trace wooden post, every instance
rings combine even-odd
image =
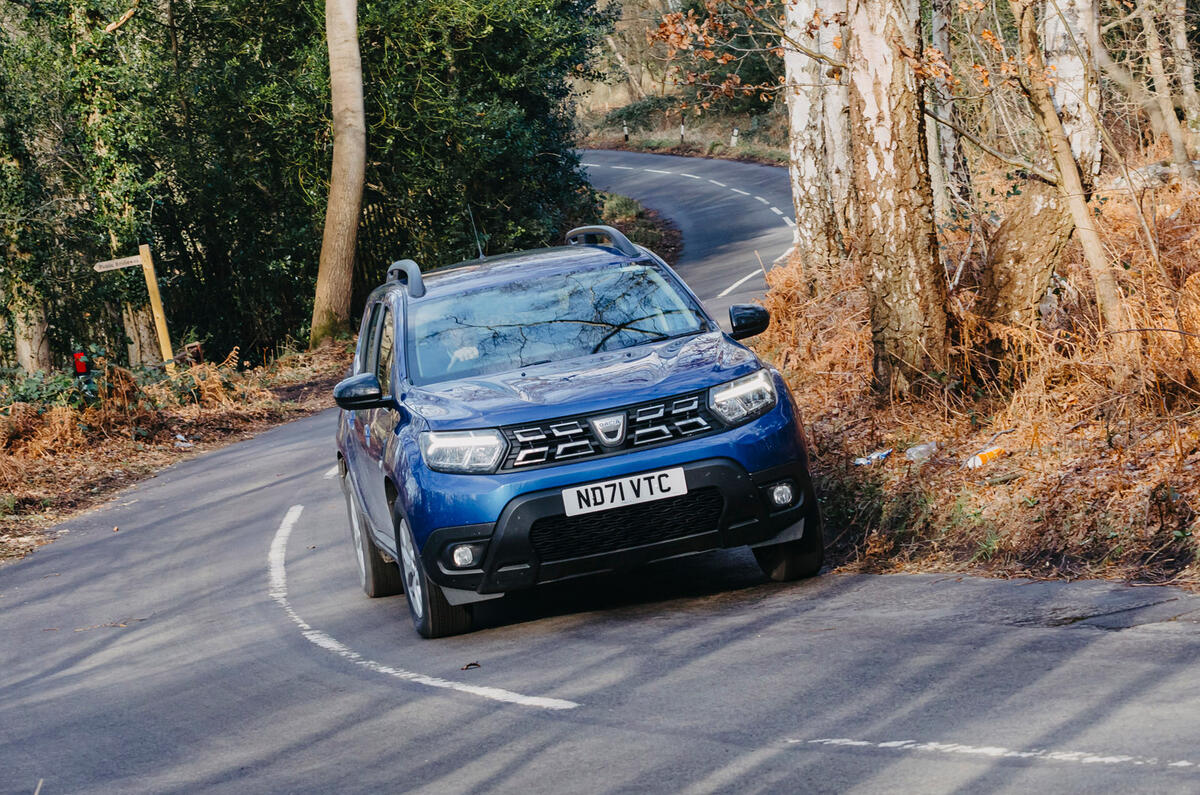
[[[144,244],[139,247],[139,253],[157,331],[161,355],[170,368],[174,356],[157,281],[156,273],[151,255],[149,246]]]

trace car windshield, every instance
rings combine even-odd
[[[497,373],[603,351],[610,351],[707,330],[708,320],[687,294],[681,292],[664,272],[651,265],[636,263],[550,275],[502,284],[415,303],[409,307],[407,340],[411,379],[418,384]]]

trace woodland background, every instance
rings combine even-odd
[[[851,566],[987,567],[1003,573],[1126,576],[1200,583],[1197,559],[1200,447],[1200,207],[1196,201],[1200,111],[1195,65],[1200,4],[1195,0],[688,0],[628,0],[624,5],[526,1],[214,3],[191,0],[0,0],[0,287],[6,296],[0,357],[28,372],[61,368],[69,352],[90,344],[131,365],[147,325],[137,274],[92,274],[90,265],[150,242],[160,263],[172,325],[204,345],[234,368],[271,359],[281,344],[307,345],[327,195],[332,146],[329,63],[321,16],[335,4],[354,19],[362,67],[353,75],[365,97],[366,167],[351,233],[353,274],[340,300],[349,307],[401,253],[430,265],[473,255],[473,222],[489,253],[549,243],[573,222],[596,216],[596,200],[577,170],[577,142],[780,161],[790,168],[797,223],[794,247],[769,276],[773,328],[758,346],[789,378],[806,411],[833,551]],[[1003,447],[984,469],[963,467],[973,453]],[[869,466],[853,463],[873,450],[894,452]],[[904,454],[929,441],[939,446],[931,457]]]

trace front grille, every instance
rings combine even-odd
[[[543,421],[539,423],[509,426],[501,429],[509,443],[509,452],[502,466],[504,470],[533,468],[676,442],[686,438],[708,434],[721,429],[720,423],[709,413],[706,403],[706,393],[700,392],[587,415],[579,415]],[[612,419],[619,416],[624,416],[625,428],[624,438],[608,444],[599,437],[590,420]]]
[[[716,530],[724,504],[720,489],[710,486],[682,495],[661,500],[570,517],[563,515],[544,517],[535,521],[530,529],[530,541],[539,558],[545,563],[627,549]]]

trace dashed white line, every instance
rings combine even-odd
[[[336,477],[338,474],[339,470],[336,464],[324,473],[322,477],[327,480]]]
[[[685,172],[675,172],[644,167],[640,168],[627,166],[596,164],[585,164],[588,168],[593,167],[611,168],[617,170],[640,171],[647,173],[682,177],[699,180],[705,179],[697,175]],[[786,224],[790,227],[795,227],[794,221],[788,217],[784,211],[770,204],[769,200],[761,196],[753,195],[754,199],[765,205]],[[729,190],[742,196],[753,196],[749,192],[729,186],[725,183],[712,179],[705,180],[712,184]],[[739,282],[729,289],[731,290],[742,283]]]
[[[524,695],[498,688],[470,685],[399,669],[370,660],[325,633],[310,626],[295,611],[289,604],[285,563],[287,542],[303,510],[303,505],[293,505],[286,513],[272,541],[268,557],[269,595],[281,607],[307,640],[321,648],[334,653],[348,661],[372,671],[426,686],[460,692],[496,701],[553,710],[564,710],[579,707],[577,703],[560,699]]]
[[[720,293],[719,292],[718,297],[725,297],[743,284],[757,275],[762,275],[761,269],[753,271],[735,282]]]
[[[787,739],[788,744],[810,744],[832,746],[865,747],[899,751],[927,752],[996,758],[1030,759],[1085,764],[1150,766],[1162,766],[1176,768],[1195,768],[1197,764],[1187,760],[1181,760],[1168,762],[1154,757],[1074,751],[1060,751],[1048,749],[1034,749],[1022,751],[995,746],[974,746],[956,743],[924,742],[905,740],[875,742],[846,738],[822,738],[818,739]]]

